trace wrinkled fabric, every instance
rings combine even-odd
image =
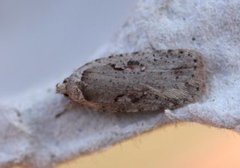
[[[201,101],[194,103],[173,111],[166,109],[165,112],[153,113],[131,113],[127,114],[109,113],[101,113],[82,108],[77,105],[73,104],[66,98],[55,93],[55,81],[51,86],[41,88],[37,91],[30,91],[21,96],[15,97],[0,106],[0,163],[1,167],[16,164],[20,164],[38,168],[51,167],[57,163],[78,156],[96,151],[142,133],[167,124],[186,121],[196,122],[213,126],[240,131],[240,114],[239,110],[240,94],[240,53],[240,1],[236,0],[229,1],[224,0],[142,0],[136,6],[136,8],[126,22],[119,29],[111,41],[92,57],[93,59],[109,55],[115,53],[124,53],[148,49],[152,46],[156,49],[175,49],[179,48],[195,50],[203,54],[204,62],[206,70],[206,81],[207,91]]]

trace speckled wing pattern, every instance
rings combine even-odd
[[[78,84],[84,97],[88,101],[98,105],[102,111],[125,112],[140,112],[163,111],[166,109],[175,109],[196,101],[202,96],[205,90],[204,73],[203,63],[201,54],[191,50],[178,49],[176,50],[158,50],[129,53],[125,54],[113,55],[107,58],[102,58],[87,64],[74,73],[82,72],[80,85],[78,81]]]

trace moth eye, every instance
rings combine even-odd
[[[67,83],[67,79],[66,78],[63,82],[65,85]]]
[[[69,95],[65,93],[64,95],[65,97],[69,97]]]

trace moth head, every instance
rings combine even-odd
[[[67,97],[68,97],[74,101],[77,102],[81,103],[84,99],[84,97],[81,90],[79,86],[79,82],[77,82],[70,79],[72,78],[67,78],[62,82],[64,83],[60,83],[56,85],[56,92],[64,95]]]

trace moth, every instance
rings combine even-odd
[[[171,110],[182,107],[190,103],[193,103],[199,100],[205,91],[205,76],[203,59],[201,54],[193,50],[179,49],[173,50],[161,50],[141,51],[137,52],[113,55],[90,62],[81,67],[74,72],[60,84],[57,84],[57,92],[63,94],[68,97],[73,101],[79,103],[81,106],[91,108],[99,111],[120,112],[152,112],[157,111],[161,112],[167,109]]]

